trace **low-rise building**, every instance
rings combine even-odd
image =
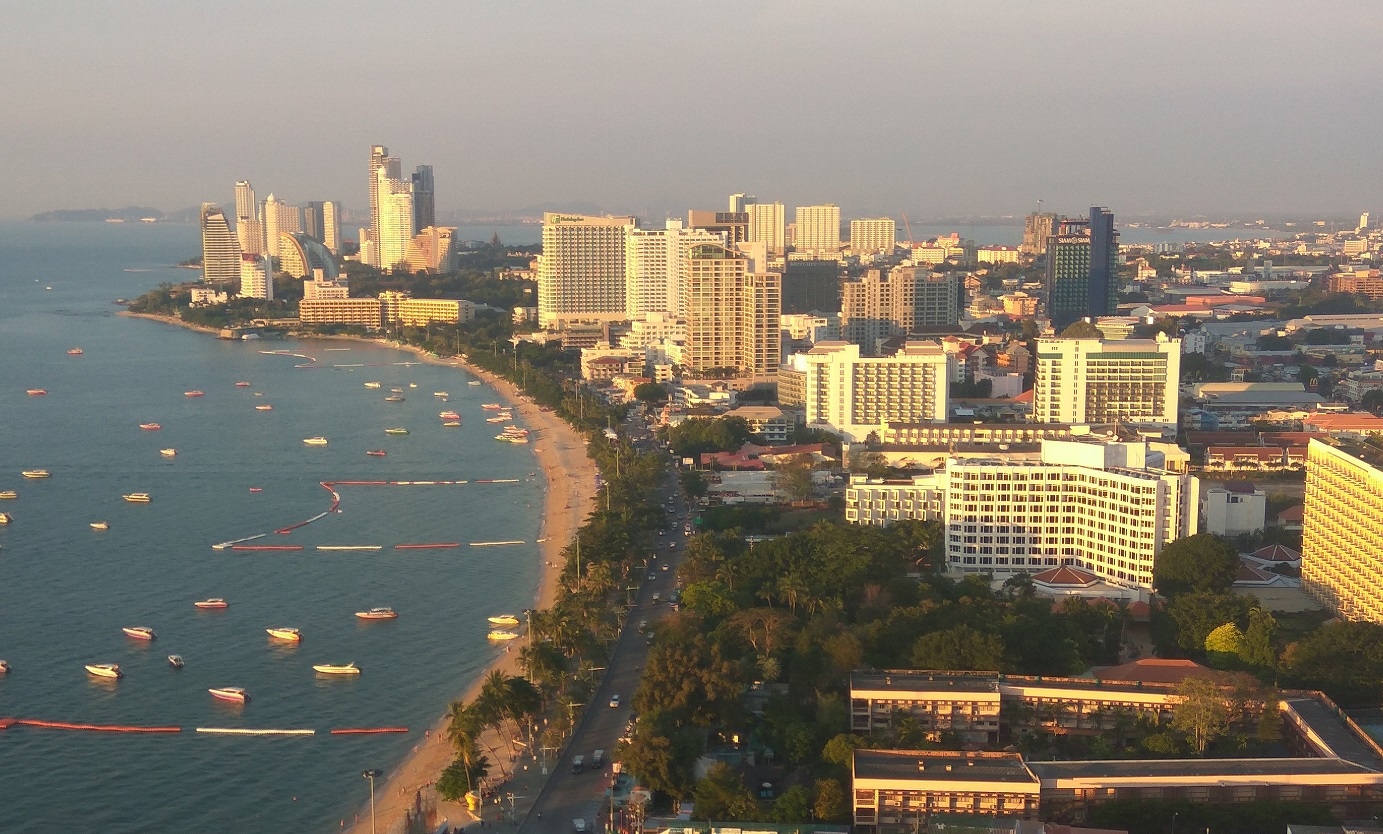
[[[752,433],[763,436],[769,443],[785,443],[789,441],[798,423],[798,413],[772,406],[746,405],[727,411],[723,417],[737,417],[745,420]]]
[[[1241,482],[1231,482],[1210,487],[1202,491],[1202,503],[1201,514],[1204,532],[1225,536],[1232,536],[1260,531],[1265,528],[1267,500],[1264,491],[1249,483]]]
[[[821,342],[807,352],[792,355],[787,364],[790,378],[788,400],[779,399],[785,404],[800,402],[805,412],[806,424],[827,428],[853,441],[863,441],[872,433],[877,434],[887,422],[946,421],[949,359],[937,343],[910,342],[890,357],[862,357],[859,345],[843,342]]]
[[[383,323],[382,304],[379,298],[316,298],[299,301],[299,319],[304,324],[337,324],[361,326],[372,329],[380,328]]]
[[[861,474],[852,475],[846,490],[846,519],[848,523],[876,526],[885,526],[901,520],[931,521],[944,519],[945,502],[944,475],[934,472],[905,479],[877,479]]]

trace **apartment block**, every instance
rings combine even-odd
[[[842,286],[841,319],[842,338],[860,346],[868,353],[874,353],[879,343],[894,336],[914,332],[917,328],[950,325],[958,322],[961,308],[961,279],[958,273],[933,273],[929,269],[900,265],[885,273],[879,270],[869,270],[861,279],[845,282]]]
[[[833,204],[811,206],[800,206],[796,208],[794,246],[797,251],[833,257],[838,253],[841,247],[840,233],[841,229],[840,208]]]
[[[853,441],[863,441],[872,433],[880,433],[888,422],[946,421],[949,359],[937,343],[909,342],[894,355],[886,357],[862,357],[859,346],[842,341],[820,342],[805,353],[794,354],[786,364],[789,371],[802,375],[800,386],[807,425],[825,427]]]
[[[1355,455],[1320,440],[1312,439],[1308,445],[1302,545],[1302,588],[1340,618],[1383,624],[1383,529],[1377,522],[1383,515],[1383,461],[1371,455],[1365,460],[1363,447],[1354,447]]]
[[[845,518],[848,523],[872,526],[885,526],[903,520],[931,521],[944,520],[945,506],[945,477],[943,473],[934,472],[905,479],[874,479],[862,474],[851,475],[846,492]]]
[[[861,218],[850,221],[850,250],[856,254],[881,252],[892,253],[897,243],[897,235],[896,222],[891,218]]]
[[[1118,423],[1172,430],[1177,426],[1180,341],[1160,334],[1157,339],[1108,341],[1097,339],[1054,338],[1038,339],[1032,413],[1032,421],[1075,424]]]
[[[687,282],[686,357],[688,368],[696,372],[731,367],[741,376],[761,380],[775,378],[781,355],[780,317],[781,313],[781,277],[774,273],[750,273],[748,258],[738,251],[716,243],[697,243],[688,248],[684,256]]]
[[[362,326],[373,330],[382,327],[382,302],[377,298],[324,298],[303,299],[299,303],[299,319],[304,324],[340,324]]]

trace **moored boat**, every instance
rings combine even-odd
[[[122,630],[127,636],[137,639],[149,641],[156,639],[156,635],[153,629],[149,627],[139,626],[133,627],[123,627]]]
[[[512,419],[512,415],[499,414],[485,419],[487,423],[494,423],[494,424],[507,422]]]
[[[513,425],[505,426],[504,433],[512,435],[526,437],[530,434],[529,430]]]
[[[0,500],[6,500],[19,498],[17,491],[11,490],[6,490],[4,491],[0,491]]]
[[[10,665],[7,660],[0,659],[0,674],[7,674],[11,669]]]
[[[461,419],[459,413],[453,410],[448,410],[439,412],[439,418],[446,420],[457,420]]]
[[[244,388],[250,387],[251,383],[247,381],[238,381],[235,383],[235,387],[239,387]]]
[[[183,658],[179,655],[174,654],[167,657],[168,661],[171,667],[175,669],[183,669],[185,664]]]
[[[307,445],[320,446],[328,445],[328,441],[325,437],[319,436],[304,438],[303,443]]]
[[[264,411],[268,411],[273,409],[272,404],[264,404],[256,405],[255,408],[257,410]]]
[[[165,448],[160,450],[160,455],[167,457],[175,457],[177,453],[176,448]]]
[[[40,389],[37,388],[33,389],[27,389],[25,393],[29,396],[45,396],[48,392],[44,389]]]
[[[105,521],[96,521],[89,524],[92,529],[98,531],[104,531],[109,529],[109,523]]]
[[[296,642],[300,642],[302,638],[300,630],[296,628],[288,627],[273,627],[266,628],[266,632],[272,637],[278,640]]]
[[[397,403],[404,402],[405,398],[403,396],[396,394],[392,394],[385,397],[384,400],[386,402],[393,403]]]
[[[205,395],[203,391],[199,390],[190,390],[184,392],[184,396],[191,398],[202,397]]]
[[[122,495],[125,501],[133,503],[149,503],[151,500],[149,493],[137,492]]]
[[[367,450],[366,455],[370,456],[379,457],[383,457],[387,454],[386,450],[381,449],[377,450]]]
[[[519,637],[517,633],[509,631],[495,629],[489,631],[487,635],[487,639],[498,641],[505,641],[515,639]]]
[[[494,625],[501,626],[516,626],[520,622],[517,616],[510,614],[503,614],[488,617],[488,622]]]
[[[139,429],[146,431],[154,431],[161,430],[161,424],[155,422],[139,423]]]
[[[87,664],[84,669],[90,674],[97,677],[118,679],[123,677],[123,673],[118,664]]]
[[[238,687],[223,687],[221,688],[209,688],[208,691],[214,698],[221,700],[238,703],[246,703],[249,699],[249,695],[245,689]]]
[[[378,389],[381,387],[381,383],[377,382],[365,382],[363,387],[370,389]]]
[[[194,602],[194,606],[199,609],[224,609],[229,607],[228,602],[222,598],[211,598]]]
[[[12,517],[7,513],[0,512],[0,526],[7,525],[12,522]]]
[[[409,434],[409,430],[401,427],[391,427],[385,429],[384,432],[389,435],[405,435]]]
[[[392,608],[386,607],[376,607],[368,610],[355,612],[355,617],[366,620],[377,620],[394,619],[399,616]]]
[[[400,394],[398,393],[403,393],[404,389],[396,387],[390,389],[391,393]]]
[[[336,664],[317,664],[312,667],[314,671],[321,674],[334,675],[360,675],[361,669],[352,662],[344,665]]]
[[[493,410],[497,411],[502,409],[504,407],[498,403],[486,403],[481,405],[481,408],[485,410]]]
[[[458,419],[453,421],[446,421],[442,423],[442,427],[461,427],[462,423]]]
[[[48,470],[38,469],[36,470],[25,470],[21,473],[23,477],[30,479],[41,479],[51,477],[51,473]]]
[[[68,350],[67,353],[68,355],[77,356],[83,355],[84,352],[82,348],[78,347],[75,347]]]
[[[482,383],[478,380],[472,380],[467,383],[470,386],[480,386]]]
[[[435,397],[445,398],[449,396],[449,393],[445,391],[437,391],[433,393]]]

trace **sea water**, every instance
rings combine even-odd
[[[198,275],[170,265],[198,253],[198,230],[187,225],[0,223],[0,488],[21,493],[0,506],[14,521],[0,530],[0,655],[13,669],[0,680],[0,716],[126,725],[316,729],[312,737],[103,734],[14,727],[0,733],[5,832],[328,831],[350,822],[369,794],[361,770],[394,768],[502,647],[488,644],[486,616],[531,607],[537,580],[543,482],[529,447],[498,443],[479,405],[497,396],[457,369],[417,364],[411,353],[347,340],[226,341],[163,323],[118,316],[113,300]],[[320,481],[517,479],[517,483],[420,486],[337,486],[341,510],[283,536],[274,531],[324,512],[332,498]],[[304,544],[299,552],[216,552],[212,544],[262,533],[252,544]],[[523,545],[398,551],[395,543],[521,540]],[[407,735],[332,737],[329,728],[407,725]],[[215,702],[207,688],[244,686],[252,698],[243,708]],[[91,678],[82,667],[87,663],[119,663],[126,676],[115,684]],[[348,662],[364,669],[359,677],[323,678],[311,665]],[[273,625],[301,628],[301,645],[276,645],[263,630]],[[397,621],[363,622],[353,612],[388,605],[401,613]],[[159,637],[151,644],[129,639],[121,627],[150,625]],[[210,596],[229,599],[227,611],[198,611],[191,603]],[[316,545],[382,545],[378,552],[317,551]],[[437,413],[451,408],[463,416],[462,428],[443,428]],[[48,469],[51,479],[25,480],[25,469]],[[126,503],[129,492],[149,492],[149,504]],[[390,388],[403,388],[404,403],[384,403]],[[168,654],[181,654],[187,667],[171,669]],[[302,439],[321,435],[328,446],[306,446]],[[407,436],[386,436],[385,427],[407,427]]]

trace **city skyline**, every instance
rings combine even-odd
[[[48,210],[138,204],[177,210],[223,194],[226,181],[273,182],[280,194],[335,194],[352,208],[365,205],[358,150],[382,138],[433,165],[444,187],[436,211],[499,210],[580,201],[652,219],[723,205],[724,194],[743,192],[790,206],[837,203],[846,217],[950,214],[1023,215],[1040,200],[1057,212],[1107,204],[1126,216],[1154,213],[1328,213],[1366,210],[1383,177],[1366,138],[1378,117],[1364,107],[1381,60],[1371,46],[1383,9],[1359,2],[1307,8],[1285,3],[1072,8],[1057,16],[1018,2],[966,5],[767,3],[748,9],[724,1],[679,10],[675,28],[662,10],[603,3],[569,6],[523,3],[477,8],[421,1],[407,13],[430,22],[384,71],[363,59],[369,6],[347,2],[331,9],[296,6],[73,8],[31,5],[15,8],[1,134],[14,155],[29,162],[13,176],[0,217],[17,218]],[[307,128],[267,144],[260,121],[230,116],[263,108],[262,93],[290,73],[315,93]],[[702,71],[735,67],[741,89],[774,93],[738,99],[736,119],[698,120],[665,87],[694,88]],[[234,85],[206,69],[220,60],[238,67]],[[255,60],[245,61],[243,35],[257,32]]]

